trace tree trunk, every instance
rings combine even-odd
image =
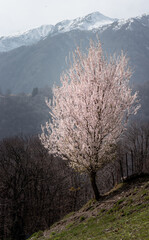
[[[132,168],[132,176],[134,172],[134,162],[133,155],[133,151],[131,149],[131,156]]]
[[[128,170],[128,163],[127,152],[126,155],[126,174],[128,178],[128,173],[129,175]]]
[[[124,175],[123,171],[123,167],[122,160],[124,158],[120,158],[119,161],[120,169],[121,179],[123,180]]]
[[[96,182],[96,172],[90,172],[90,177],[92,188],[94,192],[94,196],[97,201],[100,199],[100,196],[98,188]]]

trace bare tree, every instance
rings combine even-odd
[[[96,172],[113,159],[115,152],[114,145],[126,126],[129,116],[136,113],[139,107],[137,99],[137,93],[133,94],[129,86],[129,81],[131,76],[131,72],[126,57],[122,54],[118,58],[114,57],[110,57],[109,61],[104,57],[100,43],[96,45],[91,42],[88,54],[82,54],[78,48],[73,55],[73,64],[67,72],[61,76],[61,80],[62,86],[53,88],[53,101],[47,101],[47,104],[50,109],[50,113],[52,117],[52,121],[47,122],[45,127],[42,128],[42,133],[40,138],[44,146],[48,149],[50,153],[61,156],[64,159],[68,160],[71,167],[80,172],[88,172],[95,197],[98,201],[100,197],[96,182]]]
[[[0,240],[6,239],[21,240],[25,239],[35,232],[40,229],[43,230],[47,228],[56,221],[57,221],[69,212],[79,209],[90,197],[89,194],[88,184],[85,177],[74,172],[73,169],[68,167],[65,161],[63,161],[59,158],[55,158],[51,155],[48,154],[48,152],[41,143],[38,137],[14,137],[0,141]],[[76,191],[70,191],[73,187]]]
[[[127,152],[127,154],[129,158],[129,167],[131,174],[139,174],[143,172],[147,172],[149,167],[148,165],[149,157],[149,124],[147,123],[132,122],[124,136],[124,140],[123,144],[125,151],[125,155]]]

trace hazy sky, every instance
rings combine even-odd
[[[23,31],[45,24],[55,24],[60,21],[67,19],[73,19],[77,17],[83,16],[95,11],[98,11],[107,16],[117,18],[127,18],[136,16],[140,15],[144,13],[149,13],[149,0],[0,0],[0,36],[12,34],[19,31]]]

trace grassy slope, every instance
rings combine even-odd
[[[149,177],[143,177],[126,183],[120,184],[98,202],[92,200],[89,202],[81,209],[78,212],[69,214],[64,219],[59,222],[55,224],[48,230],[43,232],[41,231],[32,235],[31,240],[74,240],[134,240],[149,240]]]

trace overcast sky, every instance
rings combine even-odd
[[[94,11],[98,11],[107,16],[115,18],[127,18],[136,16],[141,15],[145,13],[149,14],[149,0],[0,0],[0,36],[5,35],[13,34],[13,33],[25,31],[32,28],[45,24],[55,24],[60,21],[67,19],[75,19],[73,18],[84,16]]]

